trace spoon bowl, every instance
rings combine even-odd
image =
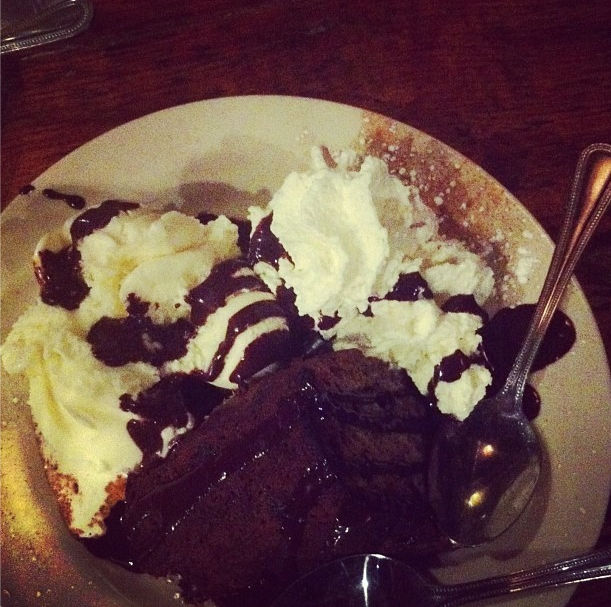
[[[428,475],[429,499],[442,529],[456,544],[472,546],[491,541],[508,529],[519,517],[529,502],[537,484],[541,468],[541,450],[538,437],[522,409],[522,400],[527,378],[547,330],[579,258],[603,215],[611,203],[611,144],[593,144],[583,151],[578,162],[560,236],[538,301],[523,342],[503,387],[497,395],[481,401],[463,423],[448,417],[441,426],[430,459]]]
[[[586,554],[510,574],[454,585],[443,585],[421,574],[404,562],[374,554],[356,555],[333,561],[316,569],[293,584],[273,603],[272,607],[448,607],[500,596],[511,593],[558,586],[611,577],[611,547]]]
[[[443,529],[455,543],[465,546],[485,543],[501,535],[522,513],[536,487],[541,472],[541,451],[539,439],[526,417],[509,402],[491,399],[482,402],[463,423],[449,423],[445,425],[431,457],[430,467],[436,471],[429,479],[429,498]]]

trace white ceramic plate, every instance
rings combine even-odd
[[[489,251],[502,276],[519,261],[535,260],[532,278],[524,285],[511,281],[498,281],[508,302],[535,300],[551,253],[551,241],[523,206],[480,168],[443,144],[403,124],[354,108],[317,100],[264,96],[231,98],[194,103],[158,112],[113,130],[76,150],[35,180],[36,191],[16,198],[2,215],[2,341],[20,312],[37,296],[30,255],[39,237],[75,212],[62,202],[46,200],[39,194],[44,187],[82,195],[91,206],[109,198],[123,198],[161,206],[179,204],[186,210],[207,210],[239,213],[254,201],[262,204],[290,171],[306,166],[311,145],[325,144],[331,148],[354,147],[384,157],[393,170],[420,186],[424,200],[450,217],[454,226],[482,242],[495,243]],[[544,401],[537,423],[547,454],[544,478],[529,509],[508,534],[484,550],[457,553],[438,573],[443,580],[454,581],[509,571],[589,549],[598,536],[609,494],[611,438],[611,383],[603,346],[590,310],[579,287],[573,283],[563,306],[577,326],[578,342],[566,357],[537,375],[534,382]],[[46,482],[27,406],[27,385],[2,373],[2,537],[3,551],[2,604],[25,606],[82,604],[108,606],[143,605],[176,605],[174,585],[131,573],[92,557],[65,530]],[[562,606],[567,601],[571,591],[562,589],[510,601],[512,605]]]

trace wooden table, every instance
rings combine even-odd
[[[553,237],[558,230],[562,207],[578,153],[592,141],[611,142],[611,3],[606,0],[517,0],[513,1],[473,0],[466,2],[411,0],[183,0],[175,3],[167,0],[94,0],[95,14],[89,30],[71,39],[2,57],[2,207],[47,167],[88,140],[127,121],[170,106],[201,99],[248,94],[277,94],[314,97],[355,105],[393,117],[437,137],[484,167],[528,207]],[[577,272],[600,327],[608,353],[611,357],[611,217],[608,213]],[[580,587],[570,603],[571,607],[608,605],[611,584],[602,582]],[[611,544],[611,518],[608,514],[599,544]]]

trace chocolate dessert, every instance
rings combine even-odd
[[[392,176],[381,159],[342,152],[314,149],[310,171],[290,174],[265,207],[250,207],[247,222],[205,212],[193,217],[174,210],[163,212],[112,199],[88,209],[41,239],[35,250],[34,265],[41,298],[20,317],[2,348],[2,365],[11,373],[33,378],[29,400],[49,478],[69,528],[96,554],[153,576],[176,578],[187,603],[211,601],[219,607],[254,607],[267,605],[298,576],[328,560],[356,553],[380,553],[423,564],[452,547],[437,526],[427,499],[426,468],[435,432],[465,419],[484,396],[502,385],[521,338],[514,319],[527,321],[533,306],[502,309],[490,319],[485,310],[502,279],[467,243],[445,237],[440,230],[441,218],[421,200],[419,189]],[[570,348],[576,336],[569,320],[562,321],[551,333],[564,336],[540,364],[551,363]],[[539,411],[535,392],[531,389],[525,402],[532,418]],[[90,449],[93,443],[111,448]]]
[[[154,576],[178,576],[185,600],[196,603],[210,598],[219,606],[265,605],[295,577],[318,564],[341,555],[363,552],[380,552],[408,559],[438,553],[449,546],[435,525],[424,495],[426,458],[439,415],[417,391],[406,373],[352,349],[300,360],[241,391],[213,410],[205,423],[183,437],[166,458],[129,476],[122,514],[109,528],[107,546],[117,551],[119,535],[127,539],[116,558]]]

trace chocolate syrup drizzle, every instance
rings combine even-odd
[[[419,272],[413,272],[400,275],[396,284],[384,298],[388,300],[407,301],[415,301],[423,299],[433,299],[433,294],[426,282]]]
[[[164,325],[154,323],[147,315],[131,314],[126,317],[120,318],[103,317],[93,324],[88,333],[87,340],[92,348],[93,355],[99,360],[111,367],[123,366],[129,363],[144,362],[156,366],[160,366],[169,361],[180,358],[187,353],[188,344],[195,332],[195,327],[185,318]]]
[[[255,292],[270,293],[266,285],[250,268],[245,261],[233,259],[222,262],[215,266],[208,277],[199,285],[190,291],[186,298],[191,307],[191,321],[194,325],[203,326],[211,315],[224,305],[230,297],[234,297],[243,292]],[[236,312],[229,320],[225,338],[219,345],[212,359],[210,367],[201,373],[210,381],[216,380],[223,371],[226,359],[238,336],[251,327],[266,319],[273,318],[285,318],[285,311],[275,300],[267,299],[252,303]],[[240,383],[273,362],[287,357],[291,352],[291,342],[288,330],[281,329],[265,333],[249,345],[230,377],[231,381]]]
[[[40,296],[42,301],[48,305],[61,307],[67,310],[76,310],[88,294],[90,290],[82,275],[81,268],[81,255],[77,248],[69,246],[57,252],[42,249],[39,253],[39,264],[34,266],[35,275],[40,287]]]
[[[36,189],[34,185],[32,184],[26,184],[20,188],[19,193],[21,195],[27,195],[34,191]]]
[[[117,200],[106,200],[96,207],[91,208],[78,215],[71,224],[70,233],[74,244],[75,243],[98,230],[102,229],[107,226],[110,221],[121,213],[139,208],[140,204]]]
[[[274,301],[259,301],[241,309],[233,315],[229,321],[225,339],[220,344],[212,359],[212,362],[205,375],[212,381],[220,375],[225,365],[226,359],[238,336],[251,327],[268,318],[282,317],[282,312]],[[268,352],[267,365],[275,360],[277,355],[283,359],[287,356],[281,352]],[[271,333],[279,332],[279,343],[285,343],[281,336],[287,334],[283,329]],[[248,367],[244,367],[236,375],[242,377]],[[261,353],[265,354],[268,350],[266,345]],[[257,361],[256,365],[261,368],[261,361]]]
[[[482,347],[473,354],[468,356],[459,349],[445,357],[435,366],[433,374],[428,386],[429,397],[434,400],[435,390],[440,381],[451,382],[459,380],[461,376],[471,365],[475,364],[490,367],[489,363]],[[489,320],[488,314],[482,309],[471,294],[460,294],[449,297],[440,308],[447,313],[465,313],[479,316],[484,324]]]
[[[434,394],[435,389],[440,381],[451,382],[459,380],[461,376],[476,360],[474,356],[468,356],[458,349],[453,353],[443,358],[441,362],[435,366],[434,372],[429,385],[429,393]]]
[[[263,334],[249,344],[244,351],[243,356],[229,376],[229,380],[239,386],[245,385],[250,379],[274,365],[279,365],[293,357],[295,349],[290,332],[285,330],[275,330]]]
[[[49,200],[58,200],[66,203],[67,205],[76,210],[82,210],[86,205],[86,201],[81,195],[63,193],[51,188],[46,188],[42,190],[42,195]],[[28,195],[37,189],[33,184],[28,184],[21,187],[18,194],[24,195]]]
[[[460,294],[449,297],[442,305],[441,308],[444,312],[463,313],[473,314],[480,317],[485,325],[489,320],[489,316],[485,310],[479,305],[472,294]]]
[[[260,278],[254,274],[244,260],[232,259],[217,264],[206,279],[187,294],[186,301],[191,307],[191,321],[197,325],[204,325],[210,315],[222,307],[231,295],[246,291],[270,292]]]
[[[112,218],[122,212],[140,206],[136,204],[117,201],[105,201],[98,207],[87,210],[75,218],[70,228],[72,243],[59,251],[43,250],[39,252],[39,258],[40,264],[35,266],[35,274],[40,287],[41,300],[49,305],[62,307],[68,310],[76,310],[88,294],[90,289],[83,277],[81,263],[81,255],[77,247],[77,242],[84,237],[106,226]]]
[[[263,218],[255,228],[250,241],[248,259],[248,263],[252,266],[259,262],[264,262],[269,264],[277,270],[279,266],[279,260],[282,258],[290,259],[287,252],[271,229],[271,225],[273,218],[273,213],[271,213]]]
[[[306,380],[299,391],[280,405],[277,414],[231,442],[221,453],[207,454],[180,478],[158,486],[125,509],[125,503],[117,504],[107,522],[107,536],[85,543],[92,552],[139,570],[139,564],[169,534],[180,525],[207,494],[258,457],[268,457],[273,445],[283,440],[294,424],[305,416],[324,436],[326,424],[337,422],[370,431],[429,434],[438,420],[437,415],[404,419],[394,416],[392,405],[396,396],[382,391],[375,394],[327,393]],[[168,426],[180,428],[197,425],[230,394],[208,383],[218,377],[237,336],[263,319],[277,317],[286,318],[290,330],[273,331],[252,342],[230,379],[241,385],[267,365],[305,353],[316,337],[312,320],[298,316],[292,290],[280,287],[274,300],[265,300],[243,308],[230,319],[226,337],[218,347],[210,368],[190,375],[172,374],[137,396],[123,395],[120,407],[139,416],[128,423],[128,431],[143,453],[145,465],[156,463],[162,446],[161,431]],[[289,256],[271,230],[272,214],[257,224],[249,241],[250,223],[237,221],[243,258],[218,264],[207,279],[190,291],[185,300],[191,305],[191,317],[162,325],[155,323],[146,315],[150,304],[130,295],[125,318],[104,317],[94,324],[87,337],[95,356],[111,367],[141,361],[158,366],[183,356],[196,331],[229,299],[245,291],[268,292],[266,285],[252,271],[252,266],[261,260],[278,269],[279,260]],[[495,380],[490,392],[499,389],[514,359],[534,306],[526,305],[503,309],[490,319],[471,295],[450,297],[443,305],[444,312],[477,314],[483,321],[481,349],[472,357],[458,351],[444,358],[435,370],[427,395],[431,399],[438,381],[455,381],[474,362],[489,367]],[[138,207],[133,203],[110,200],[77,216],[71,227],[72,244],[59,252],[40,251],[41,266],[36,271],[44,302],[74,310],[90,291],[82,276],[78,241],[108,224],[114,216]],[[351,464],[340,463],[332,445],[325,446],[327,457],[306,470],[284,514],[283,532],[293,552],[301,541],[306,517],[324,490],[342,474],[352,474]],[[538,369],[560,358],[575,342],[575,329],[565,313],[557,312],[534,366]],[[428,285],[418,272],[402,275],[385,298],[390,300],[415,301],[434,297]],[[345,504],[345,514],[337,520],[337,534],[346,536],[350,517],[363,522],[372,516],[374,505],[361,499],[362,512]],[[403,465],[389,464],[388,471],[407,477],[424,472],[423,462],[415,461]],[[539,412],[536,392],[529,386],[524,405],[531,419]],[[42,195],[80,205],[76,198],[46,189]],[[364,476],[387,472],[383,467],[361,465],[358,472]],[[341,319],[337,316],[321,319],[318,329],[330,328]],[[213,220],[216,216],[202,213],[198,218],[203,224]],[[421,397],[409,379],[405,391]],[[369,404],[380,408],[369,413]]]
[[[73,209],[80,210],[84,208],[86,204],[85,200],[82,196],[74,194],[68,194],[60,192],[50,188],[46,188],[42,190],[42,195],[47,198],[51,200],[59,200],[64,202]]]
[[[183,428],[190,424],[194,428],[198,426],[212,410],[218,406],[230,393],[231,391],[216,387],[195,375],[173,374],[165,377],[148,389],[135,396],[124,394],[120,400],[120,409],[138,415],[140,419],[133,419],[128,422],[128,432],[143,454],[143,460],[145,464],[157,457],[163,446],[161,431],[167,427]]]

